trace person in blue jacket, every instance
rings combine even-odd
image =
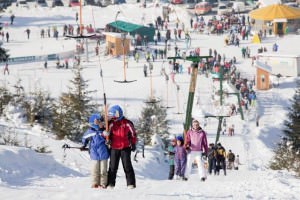
[[[83,145],[81,148],[81,150],[85,149],[88,144],[89,146],[89,151],[90,157],[92,161],[91,175],[92,179],[92,188],[106,188],[108,175],[107,170],[109,155],[108,149],[106,145],[106,141],[105,138],[109,134],[105,131],[104,126],[104,119],[98,114],[92,114],[89,118],[89,123],[90,127],[84,134],[82,138],[82,141]]]

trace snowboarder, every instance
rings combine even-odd
[[[105,137],[108,136],[108,131],[107,133],[104,129],[104,118],[102,117],[98,114],[92,114],[89,118],[89,123],[90,127],[84,134],[82,138],[82,141],[83,145],[80,149],[80,150],[84,150],[89,143],[89,151],[90,157],[92,161],[92,167],[91,171],[92,181],[92,188],[106,188],[108,175],[107,172],[107,166],[109,155],[108,149],[107,149]]]
[[[111,145],[110,156],[110,160],[108,174],[108,187],[114,188],[116,181],[116,177],[119,163],[120,159],[122,160],[123,168],[126,176],[127,184],[128,189],[135,189],[136,185],[135,173],[131,161],[131,151],[136,151],[136,133],[132,122],[124,117],[122,109],[119,105],[114,105],[109,109],[108,113],[108,117],[110,122],[109,127]]]
[[[192,125],[192,127],[186,134],[185,148],[189,151],[187,159],[187,166],[185,174],[186,179],[188,178],[191,171],[192,164],[194,160],[196,160],[198,168],[199,178],[200,176],[201,181],[205,181],[206,179],[206,172],[204,167],[204,163],[202,159],[202,155],[207,155],[208,149],[207,139],[205,131],[200,127],[200,124],[198,120],[193,120]]]

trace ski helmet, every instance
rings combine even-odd
[[[118,120],[121,120],[123,117],[123,112],[120,106],[119,105],[115,105],[111,107],[108,111],[108,117],[114,118]]]
[[[89,118],[89,123],[90,127],[94,128],[94,129],[98,130],[99,128],[98,124],[95,124],[95,120],[102,121],[103,121],[102,117],[98,114],[92,114]]]

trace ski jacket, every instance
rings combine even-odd
[[[201,151],[207,154],[208,150],[207,138],[206,135],[205,130],[204,132],[201,128],[198,130],[190,129],[186,134],[186,143],[185,145],[189,147],[191,151]]]
[[[110,132],[111,148],[114,149],[122,149],[130,147],[131,145],[135,145],[136,143],[136,133],[134,128],[133,123],[125,118],[120,119],[122,120],[113,121],[110,123],[109,128]]]
[[[89,128],[84,134],[82,138],[82,142],[85,147],[89,142],[89,150],[90,158],[93,160],[107,160],[109,157],[109,155],[107,147],[105,143],[105,138],[102,133],[102,131],[98,131],[92,128]]]
[[[182,146],[176,146],[175,149],[175,159],[174,157],[175,162],[179,161],[180,160],[185,161],[187,157],[187,154],[185,148]]]
[[[169,145],[168,148],[169,161],[169,165],[174,165],[175,150],[174,147],[175,146]]]

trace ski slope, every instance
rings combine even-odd
[[[90,160],[88,154],[74,149],[69,149],[65,151],[61,148],[64,142],[76,147],[80,145],[66,140],[59,141],[55,140],[52,134],[47,132],[37,125],[31,127],[18,120],[14,113],[7,113],[9,120],[0,119],[0,130],[11,131],[17,138],[21,146],[25,146],[25,140],[33,149],[0,145],[0,187],[1,199],[18,199],[22,200],[43,199],[73,199],[113,199],[117,200],[138,199],[158,200],[199,199],[298,199],[300,189],[299,180],[287,171],[273,171],[268,168],[268,164],[272,156],[272,150],[281,137],[280,130],[287,113],[287,109],[290,105],[290,99],[294,93],[296,78],[281,78],[279,87],[266,91],[257,91],[257,106],[246,113],[244,122],[238,114],[227,119],[227,126],[234,124],[235,128],[235,136],[221,135],[220,141],[227,150],[231,149],[234,153],[239,154],[241,164],[238,170],[232,171],[228,170],[227,175],[209,176],[206,182],[200,182],[196,173],[193,173],[188,181],[167,180],[169,166],[161,148],[157,146],[146,146],[144,159],[138,153],[138,162],[133,161],[137,182],[137,188],[133,190],[127,190],[123,169],[120,165],[115,189],[97,190],[90,188]],[[119,84],[113,81],[123,79],[123,59],[101,55],[100,62],[93,52],[93,42],[90,46],[89,63],[83,55],[83,77],[89,81],[89,90],[96,90],[95,100],[102,103],[103,86],[100,77],[100,64],[103,71],[104,87],[109,105],[118,104],[123,107],[126,116],[133,120],[137,120],[147,98],[150,94],[150,79],[144,77],[143,72],[144,58],[137,64],[131,56],[128,61],[129,66],[126,70],[127,80],[138,80],[129,84]],[[2,15],[2,19],[8,21],[11,12],[16,15],[15,26],[4,27],[4,31],[9,31],[11,36],[11,42],[4,43],[4,47],[9,49],[12,57],[32,55],[42,55],[46,53],[70,51],[75,48],[75,42],[61,37],[57,41],[52,38],[41,39],[39,35],[41,27],[66,24],[74,24],[76,8],[55,8],[51,9],[37,8],[32,10],[16,9],[8,10]],[[67,92],[70,79],[73,75],[71,69],[55,69],[55,62],[49,62],[47,71],[43,67],[43,62],[9,65],[10,72],[9,76],[1,74],[1,83],[13,91],[13,86],[20,77],[25,91],[30,92],[39,87],[50,92],[52,96],[57,97],[63,92]],[[167,62],[160,60],[154,62],[153,79],[153,92],[155,97],[161,98],[162,102],[175,108],[168,109],[168,116],[171,134],[182,134],[185,115],[177,115],[176,112],[185,112],[190,78],[186,71],[190,63],[182,61],[184,68],[183,74],[175,74],[175,84],[170,79],[167,84],[164,77],[160,73],[162,66],[170,73]],[[114,21],[116,11],[121,10],[120,19],[140,23],[143,14],[147,22],[152,22],[155,16],[161,14],[161,8],[155,8],[151,5],[146,9],[141,8],[136,4],[110,6],[105,9],[87,6],[83,9],[84,23],[94,24],[98,27],[103,27],[106,23]],[[193,117],[198,118],[201,124],[208,134],[208,143],[215,142],[217,127],[217,119],[211,118],[205,120],[204,113],[218,113],[221,107],[216,107],[214,102],[219,99],[212,100],[213,90],[218,91],[218,83],[213,83],[212,78],[198,74],[194,104]],[[255,70],[251,65],[251,59],[243,60],[240,48],[231,46],[224,47],[224,36],[208,35],[203,35],[192,33],[192,48],[200,47],[202,55],[208,55],[208,48],[216,49],[221,55],[225,54],[227,58],[237,57],[237,67],[242,76],[253,77]],[[283,38],[270,37],[263,45],[270,49],[275,40],[279,45],[279,49],[285,52],[299,51],[300,41],[300,36],[290,35]],[[179,7],[175,7],[176,11],[171,16],[170,26],[174,28],[174,23],[177,16],[188,26],[190,17],[188,13]],[[241,41],[241,46],[247,45],[254,54],[261,45],[253,44],[249,41]],[[50,154],[39,154],[31,150],[47,144]],[[31,38],[27,40],[24,31],[29,26],[32,33]],[[260,117],[260,126],[256,128],[255,117],[258,113]],[[225,100],[225,104],[236,102],[235,98],[231,97]],[[180,103],[178,108],[176,84],[180,86],[178,94]],[[180,49],[184,49],[184,40],[177,43]],[[170,55],[174,55],[174,44],[172,43]],[[165,94],[168,90],[168,102]],[[105,51],[103,45],[100,50]],[[132,12],[139,9],[141,12]]]

